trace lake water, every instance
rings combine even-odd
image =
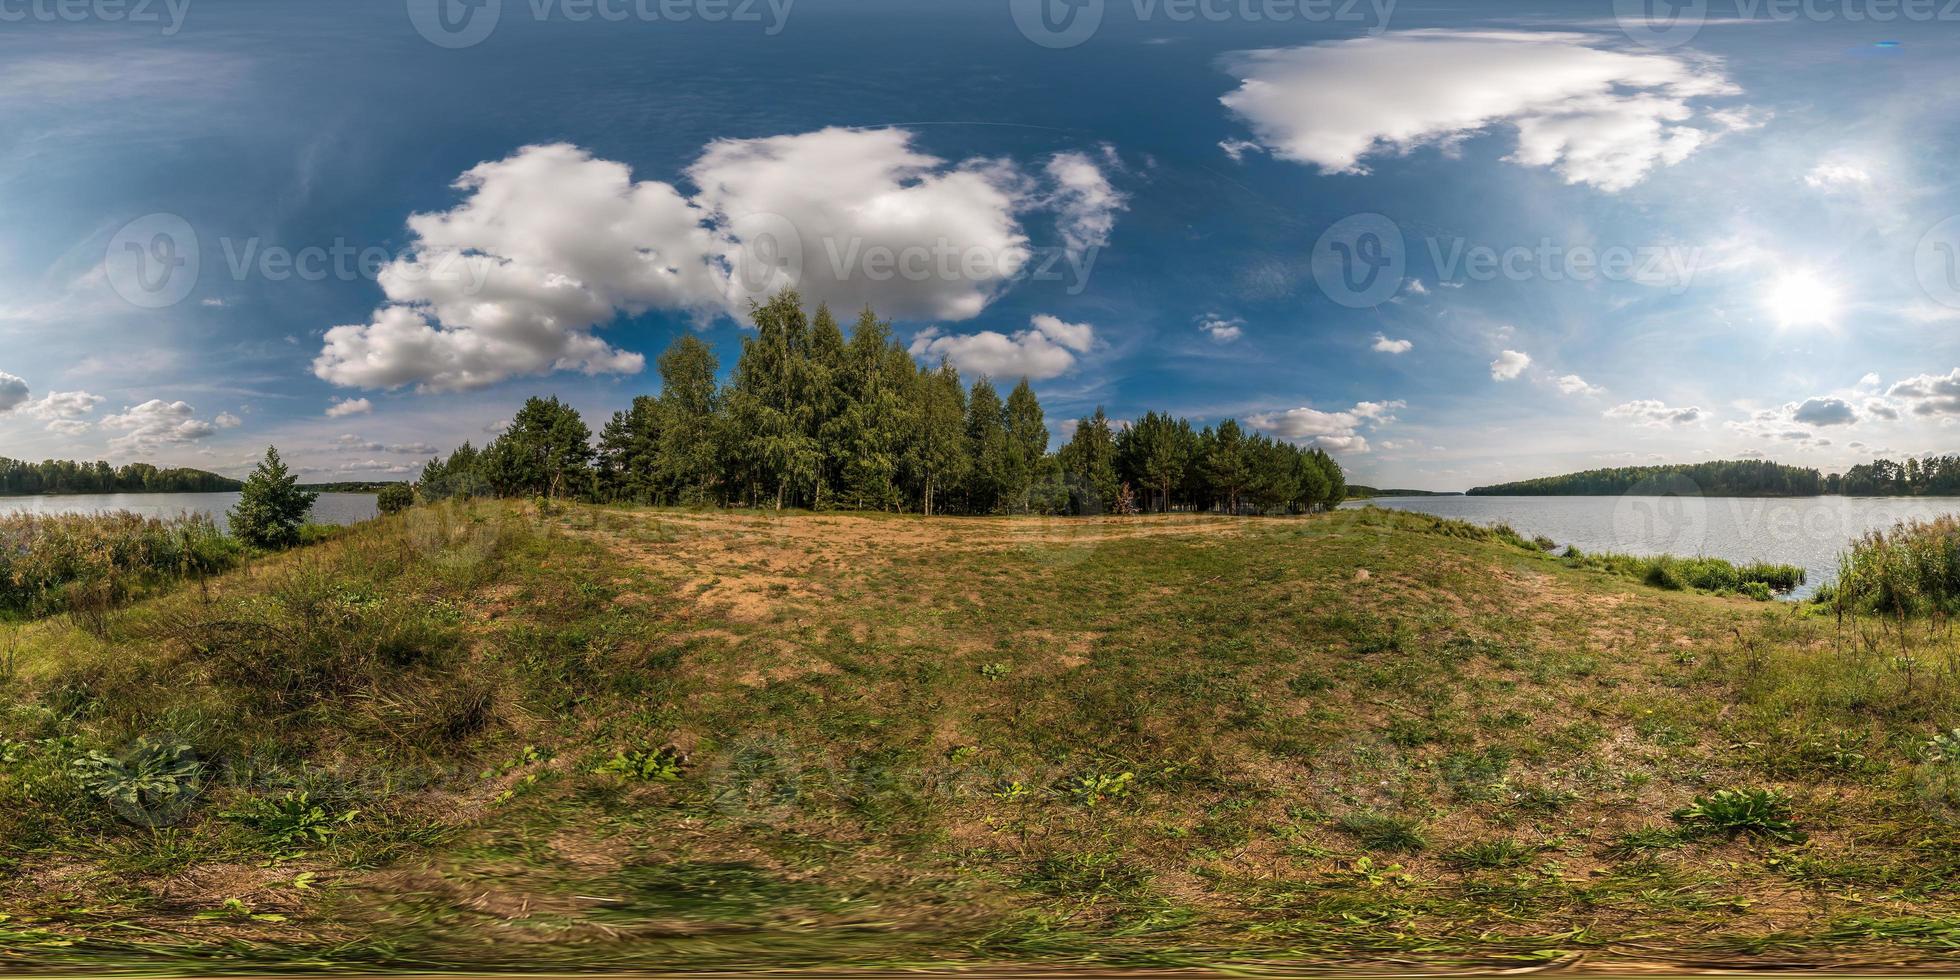
[[[211,516],[222,526],[227,512],[238,503],[240,493],[146,493],[84,494],[18,497],[0,497],[0,515],[19,513],[54,514],[94,513],[128,511],[149,517],[170,518],[193,514]],[[322,524],[348,525],[377,516],[376,495],[360,493],[321,493],[312,510],[311,519]]]
[[[1871,530],[1882,530],[1908,518],[1928,519],[1942,514],[1960,513],[1960,498],[1867,498],[1831,496],[1810,498],[1743,498],[1668,496],[1508,497],[1447,496],[1382,498],[1344,503],[1344,509],[1372,504],[1483,524],[1506,523],[1527,537],[1541,536],[1588,551],[1716,557],[1737,562],[1760,561],[1796,565],[1807,570],[1806,583],[1792,597],[1803,597],[1834,578],[1838,555],[1856,538]]]

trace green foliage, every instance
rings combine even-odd
[[[1607,468],[1469,489],[1469,495],[1533,496],[1548,495],[1619,495],[1634,492],[1655,495],[1712,496],[1813,496],[1825,491],[1825,481],[1817,469],[1789,466],[1763,460],[1735,460],[1685,464]]]
[[[1899,523],[1888,532],[1872,531],[1853,543],[1850,550],[1840,555],[1838,576],[1831,598],[1839,610],[1897,616],[1912,616],[1960,611],[1960,518],[1944,514],[1930,521],[1911,520]]]
[[[161,469],[149,463],[135,463],[112,469],[106,462],[85,463],[69,460],[49,460],[38,463],[0,457],[0,496],[19,495],[127,492],[145,493],[168,492],[228,492],[240,489],[240,481],[201,470],[177,468]]]
[[[1719,593],[1733,593],[1763,600],[1791,591],[1804,582],[1807,573],[1797,566],[1765,563],[1736,564],[1722,559],[1706,557],[1686,558],[1671,556],[1637,556],[1603,553],[1579,553],[1575,550],[1563,558],[1569,567],[1595,569],[1636,579],[1654,587],[1672,590],[1696,590]]]
[[[296,476],[288,470],[274,447],[268,447],[264,457],[244,484],[239,502],[227,517],[231,533],[252,546],[265,548],[286,548],[300,543],[301,528],[319,494],[298,489]]]
[[[377,493],[376,502],[378,510],[384,514],[396,514],[414,505],[415,495],[413,489],[405,484],[389,484]]]
[[[557,399],[532,397],[518,412],[504,432],[485,450],[477,464],[483,480],[494,494],[509,497],[583,497],[591,492],[593,450],[589,444],[591,433],[576,410]]]
[[[1785,842],[1796,842],[1804,838],[1792,819],[1789,798],[1779,791],[1764,789],[1721,789],[1707,796],[1698,797],[1688,806],[1676,811],[1672,816],[1685,832],[1697,836],[1757,836]]]
[[[1445,860],[1452,864],[1466,869],[1485,870],[1519,867],[1528,864],[1535,855],[1535,849],[1512,840],[1501,839],[1475,842],[1453,850],[1444,856]]]
[[[70,769],[80,786],[95,798],[111,805],[119,816],[136,823],[166,822],[187,807],[202,789],[204,767],[186,743],[145,737],[137,739],[125,752],[113,756],[94,749],[73,762]]]
[[[183,577],[202,577],[229,569],[241,562],[244,553],[238,542],[222,533],[211,519],[199,515],[170,520],[142,517],[127,511],[89,515],[14,515],[0,518],[0,610],[45,614],[82,607],[110,608],[138,595],[146,585]]]
[[[1093,807],[1108,799],[1125,797],[1129,795],[1134,779],[1134,773],[1127,771],[1113,774],[1095,773],[1080,774],[1069,778],[1063,783],[1063,790],[1074,801],[1084,806]]]
[[[679,781],[682,777],[685,759],[678,749],[671,745],[650,751],[641,749],[622,750],[597,768],[598,773],[618,775],[631,780],[644,781]]]
[[[361,816],[358,809],[347,809],[336,813],[304,792],[288,792],[276,798],[254,797],[220,815],[227,819],[252,829],[275,846],[288,849],[324,846],[332,843],[339,832],[355,822]]]

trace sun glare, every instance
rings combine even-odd
[[[1772,283],[1764,297],[1765,306],[1781,327],[1825,325],[1835,322],[1839,308],[1839,297],[1836,289],[1812,272],[1805,271],[1786,274]]]

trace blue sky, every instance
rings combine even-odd
[[[923,360],[951,357],[968,373],[1030,374],[1054,422],[1104,406],[1117,418],[1162,408],[1208,422],[1228,416],[1334,453],[1358,482],[1443,489],[1593,466],[1759,455],[1834,469],[1877,455],[1950,451],[1960,406],[1960,184],[1960,12],[1881,0],[1718,0],[1658,34],[1637,1],[1508,3],[1088,0],[1072,19],[1019,0],[642,0],[488,0],[473,22],[424,0],[307,4],[0,0],[0,456],[149,459],[239,473],[271,442],[320,480],[412,473],[431,450],[486,439],[528,394],[560,394],[594,421],[658,386],[651,360],[680,332],[697,331],[733,365],[746,301],[786,281],[847,311],[872,302]]]

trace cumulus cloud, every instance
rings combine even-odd
[[[10,412],[28,401],[30,396],[30,389],[24,380],[19,377],[0,371],[0,413]]]
[[[1376,333],[1371,349],[1377,352],[1392,354],[1403,354],[1413,349],[1413,342],[1407,339],[1389,339],[1384,334]]]
[[[1910,413],[1921,416],[1938,416],[1960,414],[1960,367],[1944,375],[1923,374],[1897,382],[1887,390],[1888,397],[1904,400]]]
[[[1499,356],[1489,364],[1492,380],[1505,381],[1517,379],[1531,362],[1530,356],[1526,353],[1507,349],[1502,351]]]
[[[91,424],[84,419],[94,412],[104,399],[86,391],[51,392],[41,398],[22,402],[16,407],[20,414],[47,422],[45,430],[62,435],[73,436],[87,430]],[[6,389],[4,381],[0,381],[0,393]]]
[[[1723,133],[1754,124],[1745,113],[1707,111],[1704,100],[1741,93],[1715,62],[1669,54],[1612,49],[1597,37],[1570,33],[1416,30],[1294,47],[1241,52],[1228,59],[1227,68],[1242,79],[1240,87],[1220,100],[1249,124],[1262,145],[1277,157],[1318,167],[1324,173],[1367,173],[1366,158],[1432,144],[1449,148],[1476,134],[1507,125],[1517,134],[1511,162],[1554,169],[1568,184],[1586,184],[1611,193],[1636,185],[1657,167],[1676,164]]]
[[[1888,421],[1897,421],[1900,417],[1900,413],[1894,406],[1880,399],[1871,399],[1866,401],[1864,408],[1865,413],[1871,417]]]
[[[615,348],[593,332],[620,315],[667,308],[703,317],[745,315],[750,303],[794,284],[806,300],[848,310],[870,305],[892,318],[962,320],[978,315],[1028,265],[1031,248],[1021,220],[1028,212],[1053,211],[1065,246],[1072,251],[1103,245],[1125,200],[1085,154],[1057,154],[1038,179],[1008,160],[979,159],[953,163],[917,151],[910,131],[830,129],[801,134],[710,143],[685,173],[692,195],[659,180],[636,180],[629,167],[567,144],[532,146],[468,170],[454,186],[466,197],[449,211],[411,216],[412,253],[384,268],[379,279],[387,301],[367,322],[332,327],[313,366],[317,377],[347,387],[463,390],[550,371],[627,374],[644,369],[643,356]]]
[[[123,433],[109,441],[110,449],[141,454],[153,452],[165,446],[191,443],[210,437],[221,427],[217,422],[198,419],[194,407],[183,401],[166,402],[159,399],[153,399],[101,419],[102,429]]]
[[[1569,374],[1556,379],[1554,383],[1561,393],[1567,395],[1598,395],[1606,392],[1603,387],[1591,384],[1577,374]]]
[[[1227,318],[1214,313],[1209,313],[1200,318],[1199,329],[1216,342],[1227,343],[1240,339],[1243,334],[1243,320],[1238,318]]]
[[[1009,335],[987,329],[973,334],[947,334],[932,326],[916,335],[908,350],[914,356],[932,363],[944,357],[965,373],[1001,378],[1026,377],[1036,381],[1056,377],[1074,368],[1078,356],[1094,348],[1094,327],[1086,323],[1069,323],[1051,315],[1038,314],[1030,318],[1030,328]]]
[[[1360,431],[1363,427],[1384,425],[1394,422],[1392,410],[1407,407],[1404,401],[1364,401],[1345,411],[1326,412],[1308,407],[1250,415],[1245,421],[1254,428],[1303,445],[1311,445],[1330,452],[1345,451],[1363,453],[1370,451],[1368,440]]]
[[[1808,399],[1790,411],[1790,417],[1796,422],[1813,426],[1825,426],[1849,424],[1857,420],[1857,414],[1850,404],[1842,399],[1831,397],[1814,397]]]
[[[1700,421],[1704,416],[1703,410],[1697,406],[1674,407],[1657,400],[1646,399],[1626,402],[1605,410],[1603,414],[1607,418],[1628,420],[1637,425],[1652,427],[1665,427],[1690,424]]]
[[[326,417],[333,418],[338,418],[371,413],[373,409],[371,401],[365,398],[351,398],[347,399],[334,399],[325,413]]]

